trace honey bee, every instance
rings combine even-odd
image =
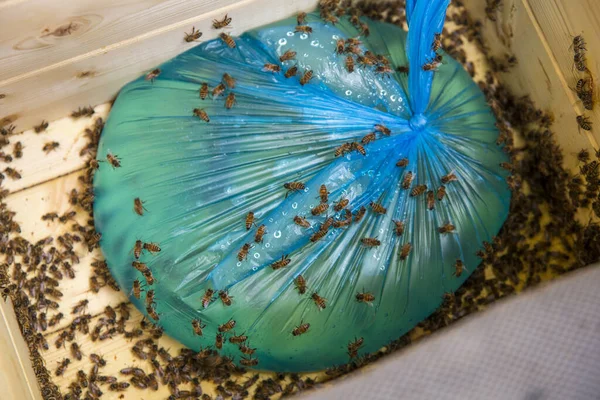
[[[144,243],[143,246],[144,249],[152,253],[156,253],[161,251],[161,249],[159,245],[155,243]]]
[[[345,43],[344,39],[338,39],[336,43],[336,53],[339,54],[343,54],[344,52]]]
[[[44,131],[48,128],[49,124],[47,121],[43,120],[40,124],[34,127],[34,131],[37,133],[40,133]]]
[[[446,187],[443,185],[439,187],[437,191],[437,200],[441,202],[446,194]]]
[[[402,246],[400,254],[400,259],[402,260],[406,260],[406,259],[409,255],[412,248],[412,247],[411,243],[407,243]]]
[[[130,385],[130,383],[126,382],[118,382],[110,385],[109,388],[112,391],[122,391],[127,389]]]
[[[227,109],[231,109],[235,103],[236,105],[237,103],[236,98],[234,93],[232,92],[230,92],[227,96],[225,106]]]
[[[283,62],[295,59],[297,52],[290,50],[288,50],[282,54],[279,58],[280,62]]]
[[[288,258],[288,255],[283,255],[280,260],[274,262],[271,266],[273,270],[277,270],[285,267],[290,264],[291,260],[292,259]]]
[[[307,84],[312,78],[313,76],[313,72],[312,70],[308,70],[306,71],[305,71],[301,79],[300,80],[300,84],[303,85]]]
[[[367,237],[361,239],[361,243],[367,247],[375,247],[380,245],[382,243],[376,238],[371,238]]]
[[[279,65],[270,63],[265,63],[263,67],[264,72],[265,71],[272,72],[279,72],[281,71],[281,67]]]
[[[330,193],[327,189],[326,185],[324,184],[322,184],[319,189],[319,196],[322,203],[327,203],[328,201],[328,196]]]
[[[236,80],[235,78],[226,73],[224,73],[222,78],[226,85],[230,88],[235,88]]]
[[[107,160],[111,165],[113,168],[117,168],[121,167],[121,161],[118,157],[117,155],[113,155],[112,153],[108,152],[106,156]]]
[[[230,319],[230,320],[223,324],[218,327],[218,331],[222,333],[227,332],[234,328],[236,324],[236,321],[232,319]]]
[[[215,29],[219,29],[223,28],[227,26],[231,23],[232,19],[226,14],[222,21],[216,20],[218,19],[213,20],[213,28]]]
[[[197,31],[196,32],[195,27],[193,27],[191,33],[185,33],[185,35],[184,40],[189,43],[199,39],[202,35],[202,32]]]
[[[397,236],[402,236],[404,232],[405,226],[404,222],[397,220],[393,220],[393,222],[395,226],[395,232]]]
[[[423,65],[422,67],[423,71],[435,71],[441,63],[441,59],[439,60],[438,61],[438,57],[442,57],[438,55],[435,59],[430,62]]]
[[[300,12],[297,16],[297,23],[298,25],[302,25],[306,22],[305,21],[307,14],[306,12]]]
[[[370,205],[370,206],[375,213],[380,214],[386,214],[387,210],[387,209],[380,204],[375,202],[371,202]]]
[[[408,171],[404,176],[404,177],[402,180],[402,188],[407,190],[410,189],[410,185],[411,185],[414,178],[412,171]]]
[[[585,55],[584,53],[575,53],[574,58],[574,63],[577,70],[581,72],[584,72],[588,70],[587,67]]]
[[[298,336],[304,334],[309,330],[310,326],[310,324],[308,323],[304,323],[301,321],[300,325],[297,326],[293,329],[292,334],[294,336]]]
[[[572,44],[573,45],[569,46],[573,48],[575,53],[579,53],[586,50],[585,43],[585,41],[582,35],[578,35],[574,37],[573,38]]]
[[[337,157],[345,155],[345,153],[350,152],[352,149],[352,147],[350,143],[345,143],[340,146],[336,148],[334,155]]]
[[[351,149],[358,152],[359,153],[364,156],[366,155],[366,152],[363,146],[360,144],[356,142],[352,142],[351,145]]]
[[[366,145],[376,140],[376,134],[373,132],[366,135],[361,139],[361,143],[365,145]]]
[[[368,292],[358,292],[356,296],[356,300],[359,302],[367,303],[370,304],[375,300],[375,296],[372,294]]]
[[[230,48],[235,48],[236,46],[236,44],[233,38],[229,35],[223,32],[219,36],[222,41]]]
[[[208,115],[203,109],[196,108],[193,110],[193,114],[202,120],[208,123],[209,121],[210,123],[210,119]]]
[[[53,221],[59,217],[58,214],[59,213],[53,212],[54,213],[49,213],[45,214],[40,218],[45,221],[48,220]]]
[[[152,307],[152,305],[156,302],[154,301],[155,295],[155,291],[153,290],[148,290],[146,294],[146,297],[145,302],[147,307]]]
[[[460,277],[464,269],[464,264],[461,259],[457,259],[455,265],[454,264],[455,270],[456,271],[452,274],[456,276],[456,277]]]
[[[238,336],[234,335],[229,338],[229,342],[232,343],[237,344],[242,343],[246,341],[248,337],[244,335],[240,335]]]
[[[233,296],[229,296],[228,292],[225,290],[220,290],[218,294],[222,302],[225,306],[231,306],[232,304],[232,302]]]
[[[334,209],[337,213],[338,212],[342,210],[349,204],[349,200],[345,198],[341,198],[340,201],[335,204]]]
[[[207,327],[206,326],[206,325],[201,323],[201,321],[197,319],[193,319],[191,323],[193,328],[194,334],[199,336],[203,336],[203,328]]]
[[[51,142],[48,142],[44,145],[42,150],[47,154],[52,151],[57,149],[59,147],[60,143],[55,141]]]
[[[248,253],[252,246],[250,243],[245,243],[242,248],[238,253],[237,257],[239,261],[243,261],[247,259]]]
[[[80,348],[78,344],[74,342],[71,345],[71,352],[74,358],[75,358],[80,361],[82,360],[82,353]]]
[[[153,83],[156,78],[160,75],[161,71],[159,68],[156,68],[148,73],[145,78],[145,80],[150,81]]]
[[[355,339],[355,341],[349,343],[347,347],[350,358],[356,358],[358,354],[358,350],[362,347],[364,340],[362,337],[361,338]]]
[[[449,233],[455,231],[455,227],[454,225],[450,223],[447,223],[438,228],[438,232],[442,234]]]
[[[360,30],[362,35],[366,37],[368,37],[370,34],[370,30],[368,26],[368,24],[364,23],[360,23]]]
[[[366,209],[363,205],[356,213],[355,217],[355,222],[360,222],[361,220],[364,216],[366,212]],[[377,203],[371,202],[371,207],[373,204],[377,204],[378,205]],[[379,205],[384,211],[385,210],[386,210],[385,208]],[[385,214],[385,211],[384,212]]]
[[[140,272],[143,273],[148,270],[148,268],[146,264],[137,261],[133,261],[132,264],[133,267]]]
[[[587,131],[591,131],[592,127],[592,123],[590,122],[589,118],[582,115],[578,116],[577,115],[576,119],[579,128]]]
[[[207,98],[209,89],[208,83],[204,82],[204,84],[203,82],[199,91],[200,98],[203,100]]]
[[[9,177],[15,180],[21,179],[21,174],[15,169],[8,167],[4,170],[4,171]],[[5,178],[0,174],[0,181]]]
[[[292,66],[284,73],[285,78],[289,78],[296,75],[298,71],[298,67],[296,66]]]
[[[136,278],[133,282],[133,285],[132,290],[133,294],[136,299],[140,299],[141,293],[141,284],[139,280],[139,279]]]
[[[245,223],[246,230],[249,230],[254,223],[254,213],[251,211],[247,214],[246,218]]]
[[[345,60],[345,66],[348,72],[350,73],[354,72],[355,65],[354,58],[353,59],[352,55],[348,55]]]
[[[344,227],[350,225],[352,222],[352,212],[346,208],[345,213],[346,218],[342,220],[335,220],[332,225],[336,228]]]
[[[283,184],[284,188],[287,189],[286,198],[291,192],[295,192],[300,191],[305,189],[305,187],[304,183],[297,181],[293,181]]]
[[[299,32],[309,34],[313,32],[313,30],[310,26],[304,25],[297,25],[295,28],[295,32]]]
[[[326,308],[326,299],[320,296],[319,296],[317,292],[314,292],[311,296],[311,297],[317,306],[319,310],[322,310]]]
[[[458,180],[457,176],[453,173],[451,172],[446,175],[442,176],[441,181],[442,184],[446,184],[453,181],[458,181]]]
[[[254,354],[256,350],[256,348],[251,348],[245,345],[241,344],[239,345],[239,349],[243,354],[250,355]]]
[[[72,314],[78,314],[85,310],[89,302],[87,299],[84,299],[77,303],[72,309]]]
[[[225,85],[222,83],[221,83],[215,87],[212,91],[212,97],[215,98],[223,94],[226,89]]]
[[[328,210],[329,206],[329,204],[327,203],[320,203],[320,204],[316,206],[311,210],[311,214],[314,216],[320,215],[321,214]]]
[[[153,319],[157,321],[159,320],[159,316],[155,309],[151,306],[153,305],[149,305],[147,306],[146,307],[146,311],[149,316]]]
[[[318,241],[327,235],[327,230],[323,230],[321,229],[312,235],[311,234],[310,241],[313,242],[313,243]]]
[[[134,199],[134,210],[138,215],[142,216],[144,211],[147,211],[147,209],[142,205],[146,202],[142,201],[139,197]]]
[[[263,241],[263,237],[266,232],[266,227],[264,224],[259,226],[255,235],[255,237],[254,239],[256,243],[262,243]]]
[[[294,280],[295,285],[297,290],[298,290],[299,294],[304,294],[306,291],[306,282],[305,278],[301,275],[298,275]]]
[[[66,358],[63,359],[63,360],[59,362],[59,365],[56,370],[55,373],[56,376],[62,376],[70,363],[70,359]]]
[[[154,278],[150,269],[147,268],[143,273],[144,276],[148,285],[153,285],[154,281]]]
[[[435,53],[436,52],[441,48],[441,33],[437,33],[435,34],[434,35],[434,40],[432,44],[432,49]]]
[[[375,72],[388,77],[388,79],[393,72],[392,68],[386,65],[378,65],[375,70]]]
[[[22,155],[23,146],[21,142],[19,141],[15,143],[13,149],[13,154],[15,158],[21,158],[23,154]],[[5,157],[5,161],[8,162],[12,161],[9,158],[8,161]]]
[[[293,219],[294,223],[302,227],[306,228],[310,228],[311,226],[308,220],[306,220],[306,218],[298,216],[295,216]]]
[[[253,358],[246,358],[242,357],[240,360],[240,363],[241,365],[249,367],[256,366],[258,363],[259,362],[257,358],[251,359]]]
[[[207,288],[201,302],[203,307],[203,308],[207,308],[210,303],[212,302],[214,293],[214,290],[210,288]]]
[[[420,195],[426,192],[427,188],[427,185],[423,184],[422,185],[418,185],[414,187],[411,191],[410,195],[413,197],[419,196]]]

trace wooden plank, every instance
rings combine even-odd
[[[41,400],[42,398],[29,357],[29,350],[21,334],[13,308],[12,303],[9,298],[6,303],[0,298],[0,385],[2,392],[2,398],[6,400]]]
[[[211,28],[213,19],[222,17],[227,12],[233,19],[232,28],[229,33],[235,35],[241,34],[245,31],[294,14],[300,10],[311,10],[317,4],[317,0],[298,0],[282,2],[275,2],[271,0],[244,0],[220,9],[136,37],[125,41],[96,50],[17,79],[0,82],[0,94],[6,94],[5,98],[0,100],[0,120],[7,118],[15,123],[20,130],[29,129],[43,119],[51,121],[62,117],[79,106],[100,104],[111,100],[124,84],[161,63],[190,48],[195,45],[183,42],[182,37],[185,31],[190,31],[193,26],[204,33],[202,40],[208,40],[216,38],[219,33]],[[93,75],[83,78],[78,78],[83,71],[94,71]],[[270,12],[255,12],[266,9]]]
[[[565,158],[564,166],[574,171],[577,166],[576,152],[584,148],[598,148],[598,139],[586,132],[578,133],[576,120],[577,112],[567,92],[570,91],[564,77],[556,66],[546,44],[541,35],[536,21],[532,19],[524,0],[504,0],[502,12],[498,12],[498,22],[493,22],[486,18],[485,3],[478,0],[464,0],[463,2],[473,17],[483,22],[483,35],[492,55],[503,57],[506,53],[514,54],[520,62],[507,73],[500,74],[500,79],[515,95],[529,95],[539,108],[552,111],[555,121],[552,129],[556,134],[556,140],[563,150]]]
[[[33,130],[26,131],[22,134],[10,137],[11,144],[2,148],[6,153],[12,154],[15,144],[20,141],[23,146],[23,157],[15,158],[9,163],[0,163],[2,170],[7,167],[15,169],[22,175],[22,179],[14,180],[7,176],[2,186],[12,192],[18,191],[69,173],[84,167],[87,159],[80,156],[80,152],[89,141],[84,135],[85,128],[93,126],[97,118],[106,118],[110,108],[109,103],[95,107],[95,115],[90,118],[83,117],[75,120],[69,117],[65,117],[50,124],[45,132],[38,134]],[[46,153],[43,149],[46,143],[59,142],[59,147],[55,150]]]

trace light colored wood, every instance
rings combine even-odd
[[[93,126],[97,118],[106,118],[110,107],[107,103],[95,108],[95,114],[90,118],[85,117],[74,120],[70,117],[65,117],[50,124],[47,131],[37,134],[32,130],[27,131],[20,135],[10,137],[11,144],[2,150],[11,154],[16,142],[21,142],[24,148],[22,158],[13,158],[12,162],[6,165],[21,172],[22,178],[15,181],[7,176],[2,186],[12,192],[18,191],[69,173],[84,167],[87,159],[80,157],[80,152],[88,142],[84,132],[86,128]],[[44,145],[51,142],[58,142],[60,147],[47,153],[43,150]]]
[[[292,15],[300,10],[311,10],[317,4],[317,0],[297,0],[281,2],[270,0],[243,0],[211,12],[104,47],[23,76],[0,82],[0,94],[6,94],[5,98],[0,100],[0,121],[7,119],[15,123],[19,130],[29,129],[43,119],[51,121],[62,117],[79,106],[101,104],[113,98],[124,84],[161,63],[194,46],[194,43],[187,43],[182,40],[185,31],[190,31],[193,25],[203,33],[202,40],[214,39],[219,34],[211,27],[213,19],[223,17],[226,12],[233,18],[230,34],[237,35],[245,31]],[[94,71],[94,76],[83,78],[76,77],[84,71]]]
[[[2,393],[0,396],[3,400],[40,400],[42,399],[36,379],[29,357],[29,350],[21,334],[10,299],[5,302],[0,298],[0,386]]]

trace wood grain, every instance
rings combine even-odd
[[[230,34],[237,35],[245,31],[294,14],[300,9],[310,10],[317,4],[317,0],[299,0],[280,2],[269,0],[243,0],[230,5],[135,37],[124,41],[106,46],[36,71],[0,82],[0,94],[6,94],[5,98],[0,100],[0,121],[8,117],[21,130],[29,129],[43,119],[51,121],[60,118],[80,106],[101,104],[110,100],[115,96],[123,85],[159,64],[192,47],[198,43],[186,43],[183,39],[185,31],[190,32],[193,25],[203,33],[202,40],[214,39],[219,34],[211,27],[213,19],[222,17],[227,12],[233,20]],[[92,75],[82,78],[77,78],[84,71],[93,71]],[[268,10],[268,12],[257,12],[257,10]]]

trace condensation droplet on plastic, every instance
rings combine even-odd
[[[281,236],[281,231],[278,230],[274,232],[274,237],[276,238],[280,238]]]
[[[221,245],[220,247],[221,249],[225,249],[225,245]]]
[[[273,222],[274,221],[273,218],[269,218],[269,222]]]
[[[309,188],[307,186],[304,190],[304,192],[309,192]]]
[[[287,211],[282,211],[282,215],[284,216],[287,215]]]
[[[255,257],[256,259],[260,258],[260,254],[258,253],[254,253],[253,257],[254,255],[254,259]]]
[[[252,268],[253,271],[257,271],[259,269],[256,267],[257,266],[253,267]]]
[[[315,47],[319,46],[319,42],[318,40],[314,40],[312,41],[311,42],[311,46]]]
[[[290,31],[288,33],[287,31],[287,36],[290,37],[294,36],[294,32]]]
[[[292,204],[292,208],[294,209],[297,209],[298,205],[297,202],[295,202]]]
[[[383,90],[381,90],[380,93],[381,96],[383,96],[387,95],[387,91]]]
[[[394,102],[395,102],[397,98],[396,95],[391,95],[390,98],[391,101]]]
[[[300,39],[303,40],[307,39],[308,37],[308,35],[304,33],[300,35]]]
[[[231,193],[232,190],[231,187],[227,187],[226,192],[227,193]]]
[[[333,36],[332,34],[332,39],[337,40],[340,38],[339,36],[334,34]]]
[[[265,248],[269,248],[270,247],[270,243],[266,243],[265,246]]]
[[[280,40],[279,38],[278,44],[282,46],[287,44],[287,40],[285,38],[281,38]]]
[[[349,96],[353,93],[352,92],[351,90],[346,90],[345,94]]]
[[[380,230],[379,228],[379,233],[383,234],[384,233],[384,229],[382,227]]]
[[[239,268],[242,264],[241,262],[237,262],[236,264]]]

